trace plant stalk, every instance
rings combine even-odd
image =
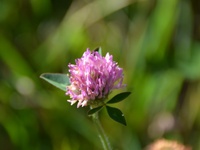
[[[100,139],[104,150],[112,150],[110,143],[107,137],[101,124],[99,119],[98,112],[97,112],[93,114],[92,117],[95,124],[97,128],[98,132],[99,135],[98,135]]]

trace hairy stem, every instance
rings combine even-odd
[[[105,150],[112,150],[110,143],[107,137],[101,124],[98,116],[98,112],[97,112],[93,114],[92,117],[95,124],[97,128],[100,140],[101,140],[102,145],[104,149]]]

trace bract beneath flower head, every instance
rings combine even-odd
[[[76,64],[69,64],[69,76],[71,85],[67,86],[67,90],[66,94],[70,96],[71,100],[68,100],[71,104],[72,105],[77,102],[78,102],[77,107],[83,106],[87,106],[87,105],[92,103],[96,100],[101,100],[105,99],[112,90],[124,87],[125,85],[122,84],[123,78],[123,69],[118,66],[116,62],[113,61],[113,57],[108,52],[105,57],[101,56],[98,52],[94,51],[91,52],[88,48],[84,53],[83,56],[75,61]]]

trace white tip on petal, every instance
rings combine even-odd
[[[87,100],[84,100],[82,103],[82,107],[87,105]]]
[[[66,100],[71,103],[71,105],[75,104],[76,102],[76,100]]]

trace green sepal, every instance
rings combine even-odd
[[[124,115],[121,111],[121,110],[118,109],[113,107],[107,106],[106,107],[107,111],[110,117],[117,122],[122,124],[126,126],[126,121]]]
[[[53,85],[58,88],[64,91],[66,91],[67,86],[70,84],[69,79],[69,78],[66,74],[52,73],[44,73],[40,75],[40,79],[41,78]]]
[[[107,102],[107,104],[110,104],[119,102],[123,100],[128,97],[131,93],[132,92],[125,92],[118,94],[113,97],[112,99]]]
[[[88,115],[92,115],[97,112],[101,109],[102,109],[103,106],[101,106],[91,109],[88,111]]]
[[[102,51],[101,47],[98,47],[92,51],[97,51],[102,57]]]

